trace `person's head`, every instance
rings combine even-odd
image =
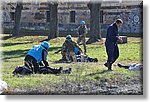
[[[42,46],[47,50],[50,46],[50,45],[47,41],[43,41],[41,44],[41,46]]]
[[[71,41],[72,40],[72,36],[71,35],[67,35],[66,37],[66,41],[67,40]]]
[[[120,28],[122,26],[123,22],[121,19],[117,19],[115,22],[118,28]]]
[[[82,26],[86,25],[85,24],[85,21],[81,21],[80,24]]]

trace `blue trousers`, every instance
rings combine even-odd
[[[111,65],[118,59],[119,55],[119,53],[118,44],[106,43],[108,42],[105,43],[107,55],[108,56],[107,60],[107,64],[108,63]]]

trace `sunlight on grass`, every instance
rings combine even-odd
[[[24,37],[11,37],[7,39],[3,39],[2,44],[3,46],[0,47],[1,51],[3,51],[3,53],[0,57],[3,58],[3,63],[2,61],[3,67],[1,71],[2,71],[3,80],[7,82],[9,86],[9,90],[19,89],[23,90],[43,90],[47,91],[52,89],[49,88],[55,87],[54,86],[66,84],[73,82],[77,84],[90,80],[94,81],[99,82],[106,80],[113,83],[121,83],[120,81],[124,82],[125,84],[125,80],[130,79],[130,77],[135,77],[140,76],[141,78],[141,73],[138,71],[131,71],[124,69],[118,68],[117,66],[113,66],[114,71],[110,72],[104,72],[108,69],[107,68],[103,66],[107,58],[107,57],[104,44],[105,38],[102,43],[100,42],[95,43],[87,45],[87,54],[91,57],[98,58],[99,62],[97,63],[70,63],[66,64],[62,63],[55,64],[57,63],[53,63],[61,58],[61,54],[54,54],[54,52],[60,49],[65,39],[64,37],[60,37],[49,41],[51,45],[50,49],[49,47],[49,52],[48,59],[50,66],[57,68],[63,66],[64,70],[70,67],[74,70],[73,71],[70,75],[57,75],[59,76],[48,74],[50,75],[46,75],[38,74],[29,76],[17,77],[13,77],[12,75],[12,71],[16,68],[14,67],[23,65],[23,60],[29,49],[34,45],[41,44],[41,41],[47,38],[46,36],[26,36]],[[141,55],[143,50],[141,46],[142,44],[142,39],[140,38],[128,38],[128,43],[124,44],[119,44],[120,52],[120,56],[116,63],[120,62],[125,64],[129,64],[133,62],[135,63],[139,63],[143,60]],[[78,40],[75,38],[73,38],[74,41]],[[83,49],[83,47],[81,44],[81,48]],[[57,87],[56,89],[53,90],[57,90]]]

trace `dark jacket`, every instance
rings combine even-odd
[[[116,23],[114,23],[110,25],[107,30],[106,39],[106,43],[115,44],[117,43],[118,37],[117,38],[118,34],[118,29]]]

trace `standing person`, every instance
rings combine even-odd
[[[81,41],[82,41],[82,42],[84,49],[84,54],[86,54],[86,38],[85,40],[87,32],[87,28],[85,24],[85,21],[81,21],[80,24],[80,26],[78,28],[78,32],[77,32],[79,37],[77,41],[78,44],[78,46]]]
[[[119,56],[118,41],[121,42],[123,42],[121,38],[119,36],[118,32],[118,28],[120,28],[122,26],[123,22],[121,19],[117,19],[115,22],[108,27],[106,37],[105,45],[108,58],[106,63],[104,65],[109,68],[107,69],[111,71],[112,69],[112,64],[116,61]]]
[[[33,49],[30,49],[25,57],[24,62],[25,60],[25,66],[28,66],[26,67],[31,68],[31,70],[35,73],[37,73],[39,69],[39,66],[43,66],[43,64],[46,68],[48,66],[48,62],[45,60],[47,60],[48,50],[49,46],[50,48],[50,44],[46,41],[44,41],[40,44],[42,45],[36,45],[31,48]]]

